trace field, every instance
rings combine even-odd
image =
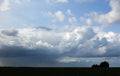
[[[120,76],[120,68],[84,68],[68,67],[60,67],[62,68],[58,67],[51,67],[53,68],[47,67],[45,67],[41,68],[43,67],[38,68],[32,67],[1,67],[0,70],[0,76],[27,76],[25,75],[29,76],[33,75],[31,76]]]

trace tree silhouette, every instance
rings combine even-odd
[[[109,67],[109,63],[105,61],[100,63],[100,67],[110,68]]]
[[[93,64],[92,67],[93,68],[99,67],[99,65],[95,64]]]
[[[102,62],[101,61],[100,65],[94,64],[93,63],[92,68],[98,67],[103,68],[109,68],[109,63],[106,61]]]

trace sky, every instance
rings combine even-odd
[[[0,0],[0,66],[11,66],[24,67],[22,66],[29,67],[90,67],[94,64],[100,64],[100,62],[104,61],[108,61],[110,65],[110,67],[120,67],[120,29],[119,31],[120,25],[120,10],[119,6],[120,4],[120,0]]]

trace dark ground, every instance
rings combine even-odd
[[[0,67],[0,76],[120,76],[120,68],[84,68],[68,67],[51,67],[51,68],[49,67],[45,67],[41,68],[43,67],[38,68],[32,67]]]

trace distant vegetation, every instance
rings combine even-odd
[[[101,65],[95,64],[92,65],[93,68],[96,67],[109,68],[109,63],[106,61],[102,62],[99,64]]]

